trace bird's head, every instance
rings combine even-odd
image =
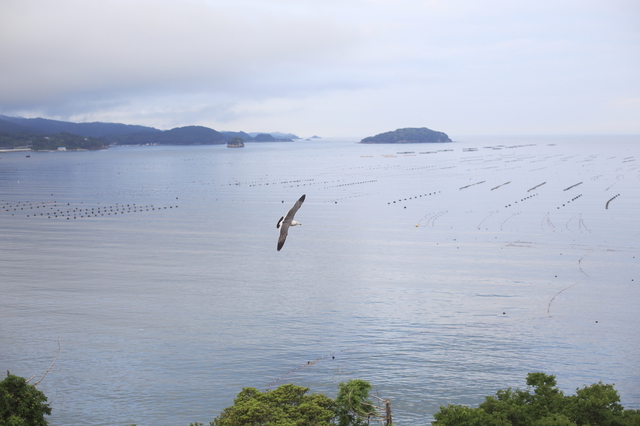
[[[303,224],[297,221],[293,220],[292,219],[291,226],[301,225]]]

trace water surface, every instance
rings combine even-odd
[[[334,396],[337,382],[357,378],[371,381],[380,397],[391,398],[396,424],[426,424],[444,403],[479,404],[483,397],[507,386],[524,387],[527,372],[540,371],[556,375],[560,387],[568,393],[599,380],[615,384],[626,408],[640,408],[640,336],[637,330],[640,271],[640,171],[637,164],[639,138],[471,138],[450,144],[362,145],[346,140],[248,144],[241,150],[222,146],[113,148],[102,152],[0,153],[0,368],[25,377],[44,373],[61,346],[55,366],[39,386],[52,402],[51,425],[185,425],[212,420],[245,387],[268,388],[291,382]],[[282,251],[276,252],[276,222],[303,193],[308,195]]]

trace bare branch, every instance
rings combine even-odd
[[[34,386],[36,386],[42,382],[42,381],[51,370],[53,367],[58,358],[61,349],[59,337],[57,341],[58,345],[58,349],[55,357],[48,369],[45,372],[41,378],[35,384],[34,382]],[[34,378],[35,376],[31,377],[27,382]]]
[[[373,413],[368,413],[366,416],[357,412],[357,410],[353,406],[351,402],[351,397],[353,394],[353,389],[351,389],[347,399],[349,403],[351,414],[361,419],[369,421],[372,419],[380,421],[385,421],[385,425],[391,425],[391,416],[390,399],[383,399],[378,397],[374,395],[368,395],[378,399],[382,403],[384,403],[384,407],[377,405],[364,402],[360,401],[360,405],[364,405],[372,407],[377,412]]]

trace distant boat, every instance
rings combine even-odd
[[[227,142],[227,147],[230,148],[240,148],[244,147],[244,143],[242,139],[243,138],[236,137],[231,139]]]

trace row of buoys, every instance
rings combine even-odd
[[[403,201],[407,201],[409,200],[416,199],[420,198],[424,196],[428,196],[435,195],[441,193],[441,191],[435,192],[426,194],[420,194],[420,195],[402,199],[400,199],[397,201],[399,203]],[[390,202],[388,202],[388,204],[392,204],[396,203],[395,199],[394,201]]]
[[[277,182],[250,183],[246,185],[250,187],[259,186],[264,186],[280,184],[283,185],[295,184],[299,184],[304,182],[304,185],[313,185],[309,182],[315,182],[315,179],[301,179],[297,180],[293,180]],[[230,186],[237,185],[242,185],[242,183],[237,181],[229,184]],[[325,181],[326,182],[318,182],[314,184],[329,183]]]
[[[562,203],[562,207],[566,206],[567,203],[568,205],[571,201],[575,201],[583,196],[580,194],[575,197],[574,197],[570,200],[563,204]],[[558,206],[557,209],[560,209],[560,206]]]
[[[157,211],[169,209],[178,208],[178,205],[172,206],[141,205],[131,204],[123,205],[118,204],[109,206],[87,207],[83,208],[78,206],[72,207],[66,209],[58,208],[54,209],[54,207],[58,207],[56,203],[50,208],[53,212],[34,213],[27,214],[27,217],[67,218],[68,219],[72,218],[99,217],[130,213]],[[67,207],[71,204],[67,202]]]
[[[37,209],[46,208],[48,204],[50,208],[57,206],[57,202],[53,201],[53,207],[50,206],[52,201],[38,202],[33,203],[28,201],[20,201],[12,203],[6,202],[1,206],[0,211],[4,212],[15,211],[23,211],[26,209],[31,210],[35,207]]]
[[[372,183],[377,182],[377,178],[373,180],[364,181],[358,182],[352,182],[348,183],[340,184],[335,185],[326,187],[323,189],[336,188],[350,186],[364,184]]]
[[[525,197],[520,200],[520,202],[524,202],[525,200],[530,199],[540,194],[536,193],[529,196]],[[504,206],[506,207],[505,208],[511,207],[513,205],[509,204]],[[518,201],[513,202],[516,203],[518,203]]]
[[[345,197],[338,198],[329,200],[324,202],[334,202],[334,204],[337,204],[338,202],[339,201],[354,198],[366,196],[373,195],[372,193],[365,193],[361,194],[358,194]]]

